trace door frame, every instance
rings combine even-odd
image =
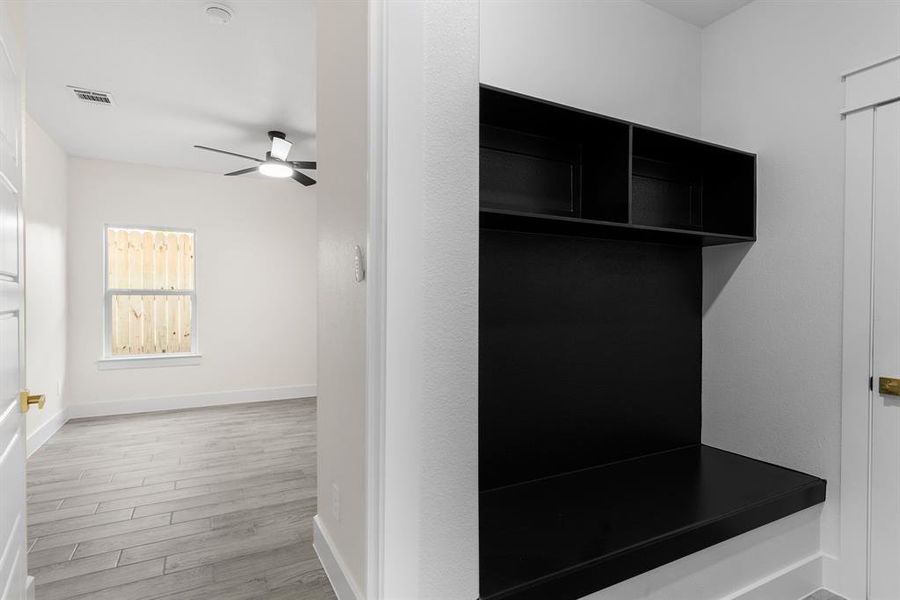
[[[368,6],[368,231],[365,261],[366,295],[366,558],[366,595],[371,600],[383,599],[384,509],[385,418],[386,386],[385,378],[386,362],[387,281],[386,268],[387,238],[387,163],[387,17],[388,3],[377,0],[367,0]]]
[[[839,113],[845,124],[845,186],[842,351],[842,394],[840,512],[840,541],[838,553],[825,562],[825,583],[828,588],[852,600],[868,599],[870,552],[870,507],[872,434],[873,329],[874,239],[873,167],[874,159],[873,143],[875,110],[879,106],[900,100],[900,55],[893,55],[841,74],[845,89],[845,108]]]

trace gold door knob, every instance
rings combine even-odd
[[[39,394],[32,395],[27,389],[20,392],[20,407],[22,414],[28,411],[31,405],[37,405],[38,409],[43,409],[45,402],[45,395]]]
[[[879,377],[879,394],[884,395],[900,396],[900,378]]]

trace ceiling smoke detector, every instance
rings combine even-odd
[[[216,3],[215,4],[207,4],[204,10],[206,16],[209,21],[218,25],[226,25],[233,19],[233,12],[227,5]]]
[[[93,90],[85,88],[73,86],[68,86],[73,92],[78,99],[84,102],[97,105],[108,106],[113,106],[114,104],[112,96],[110,93],[97,90]]]

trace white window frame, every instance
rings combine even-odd
[[[103,270],[102,285],[103,321],[101,346],[102,350],[101,358],[97,362],[99,369],[106,369],[197,365],[202,355],[199,350],[198,299],[197,294],[198,268],[197,231],[193,229],[150,225],[124,225],[104,223],[102,235],[102,264]],[[110,229],[127,229],[192,234],[194,243],[193,290],[133,289],[109,288],[109,276],[108,233]],[[113,295],[158,295],[189,296],[191,300],[191,352],[148,354],[112,355],[112,318],[111,303]]]

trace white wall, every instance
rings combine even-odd
[[[318,526],[330,536],[331,551],[340,563],[351,588],[365,595],[366,577],[366,292],[367,284],[354,281],[354,246],[366,247],[367,239],[368,96],[367,91],[367,2],[318,2],[317,7],[317,109],[319,225],[318,229],[319,257],[318,295],[319,307],[318,379],[319,387],[318,422]]]
[[[750,247],[708,248],[704,253],[703,440],[709,444],[818,475],[828,480],[828,498],[823,514],[823,550],[834,555],[839,552],[841,361],[844,126],[838,114],[844,102],[840,72],[900,51],[900,2],[766,2],[758,0],[703,30],[702,128],[704,137],[758,152],[758,241]]]
[[[478,542],[477,343],[478,309],[478,2],[444,3],[388,3],[387,93],[387,346],[384,481],[384,598],[388,600],[426,600],[473,599],[478,597]]]
[[[44,410],[30,410],[25,421],[29,441],[41,436],[39,430],[46,425],[48,434],[63,421],[67,398],[66,367],[67,269],[67,155],[29,115],[25,116],[25,171],[24,196],[26,272],[26,384],[33,393],[46,395]]]
[[[68,396],[72,415],[93,414],[103,410],[101,403],[115,402],[118,407],[146,407],[135,400],[254,390],[249,397],[261,397],[274,388],[284,390],[316,384],[316,209],[314,188],[304,188],[291,181],[252,178],[226,178],[215,174],[71,157],[69,164],[68,258],[69,262]],[[98,371],[97,361],[102,353],[103,224],[195,228],[199,349],[203,356],[199,365]]]
[[[481,82],[568,105],[689,135],[698,135],[700,130],[700,36],[698,28],[637,0],[590,2],[567,0],[531,0],[527,2],[483,0],[481,4]]]

